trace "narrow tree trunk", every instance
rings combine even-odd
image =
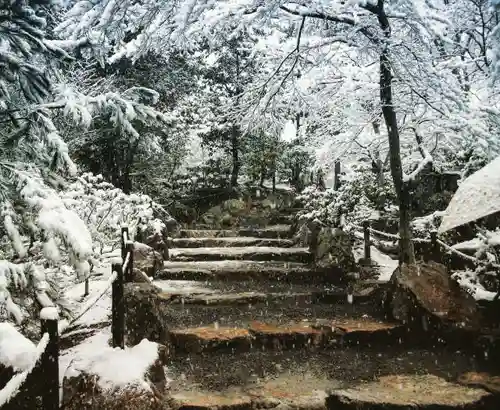
[[[238,177],[240,168],[239,151],[239,131],[237,126],[233,125],[231,132],[231,142],[232,164],[231,183],[231,187],[236,187],[238,184]]]
[[[391,35],[389,20],[388,19],[383,8],[383,2],[379,1],[378,19],[386,38],[386,42],[383,46],[380,57],[380,96],[382,107],[382,111],[388,132],[391,172],[399,204],[400,263],[415,264],[415,256],[410,227],[410,196],[408,188],[403,179],[403,175],[400,148],[400,139],[396,113],[394,109],[392,95],[392,73],[388,46],[387,42]]]
[[[261,174],[259,186],[262,187],[264,187],[265,177],[265,170],[261,170],[260,174]]]
[[[377,173],[377,181],[380,187],[382,187],[385,183],[384,168],[382,159],[380,157],[380,152],[377,150],[375,153],[375,166]],[[380,136],[380,123],[378,119],[377,120],[372,122],[373,129],[375,134],[376,134],[377,138]]]
[[[132,181],[131,179],[129,170],[126,170],[122,176],[122,189],[125,194],[130,194],[132,190]]]

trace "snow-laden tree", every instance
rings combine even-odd
[[[243,30],[234,34],[234,27],[230,27],[224,32],[217,33],[218,38],[216,43],[211,45],[208,41],[204,42],[201,54],[200,74],[210,94],[207,99],[210,104],[211,117],[215,120],[209,131],[201,135],[206,146],[224,149],[232,160],[232,169],[230,183],[233,187],[238,185],[238,180],[242,167],[242,158],[244,154],[245,142],[248,138],[242,126],[241,119],[246,113],[241,104],[242,95],[257,72],[256,64],[252,51],[256,41],[252,33]]]
[[[164,123],[168,120],[165,115],[149,106],[159,97],[151,90],[139,87],[131,87],[122,93],[111,91],[99,94],[83,94],[76,85],[64,83],[65,60],[71,60],[70,51],[76,46],[82,46],[84,42],[76,44],[48,38],[46,17],[55,14],[54,2],[47,0],[10,0],[0,2],[0,97],[0,196],[1,234],[9,239],[9,246],[3,245],[0,275],[0,304],[18,321],[21,317],[11,297],[12,288],[34,288],[41,296],[45,287],[45,272],[35,267],[27,242],[42,241],[45,255],[63,252],[81,279],[88,275],[90,267],[89,260],[92,256],[92,237],[86,225],[76,213],[67,207],[60,194],[60,177],[76,176],[77,167],[70,157],[68,147],[58,126],[60,119],[73,122],[77,127],[75,132],[83,132],[98,118],[105,118],[111,127],[121,130],[132,138],[140,136],[134,124]],[[46,300],[38,300],[43,305]]]
[[[145,177],[150,167],[159,178],[158,166],[164,166],[165,174],[170,174],[179,166],[180,156],[189,128],[189,112],[180,112],[189,110],[189,105],[184,103],[184,97],[194,89],[189,82],[194,78],[189,71],[189,66],[180,60],[171,59],[167,61],[160,57],[151,55],[132,65],[127,61],[123,61],[116,67],[101,68],[95,65],[91,67],[75,65],[73,71],[67,75],[66,82],[73,84],[79,84],[80,92],[90,96],[106,94],[111,91],[117,94],[127,95],[130,91],[130,85],[134,85],[133,90],[150,90],[154,87],[155,91],[151,93],[149,102],[143,92],[142,103],[155,103],[155,109],[163,112],[162,116],[169,121],[160,121],[156,118],[130,118],[131,128],[125,128],[118,122],[114,123],[110,121],[112,112],[104,109],[95,117],[83,135],[75,131],[74,127],[65,126],[71,154],[83,169],[96,173],[101,173],[107,180],[128,193],[134,189],[133,182],[138,166],[141,171],[141,177]],[[154,178],[141,178],[141,184],[154,183]]]
[[[239,101],[247,115],[240,121],[246,126],[277,128],[298,113],[304,116],[310,142],[318,147],[323,158],[336,159],[361,149],[382,169],[386,163],[390,168],[400,208],[400,230],[403,261],[413,262],[409,217],[409,181],[415,179],[424,167],[437,164],[450,153],[469,145],[488,146],[492,152],[498,151],[498,103],[496,93],[488,87],[490,44],[488,38],[495,37],[496,14],[482,1],[458,0],[450,1],[386,0],[354,2],[335,2],[320,0],[301,2],[276,0],[263,2],[256,0],[211,2],[202,0],[150,1],[136,2],[103,0],[93,3],[77,1],[60,30],[76,42],[84,38],[101,39],[100,48],[112,54],[111,61],[125,55],[136,59],[152,48],[195,47],[198,41],[208,39],[213,47],[220,44],[219,31],[237,36],[243,32],[258,32],[262,35],[252,51],[261,64],[258,75]]]

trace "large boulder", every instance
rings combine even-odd
[[[142,243],[149,246],[154,250],[160,253],[164,260],[168,259],[168,241],[169,231],[166,226],[160,227],[147,226],[146,228],[138,230],[137,234],[137,238],[138,242]]]
[[[314,252],[315,262],[318,267],[325,268],[334,267],[340,269],[344,272],[351,272],[356,270],[356,265],[353,250],[353,241],[350,235],[339,228],[322,227],[319,231],[316,238],[313,237],[315,244],[312,245],[312,251]]]
[[[162,254],[152,248],[152,247],[142,243],[136,242],[134,244],[134,268],[142,271],[148,275],[154,277],[156,273],[162,269],[164,260]]]
[[[312,232],[307,223],[302,223],[304,224],[299,225],[295,228],[296,230],[293,237],[294,244],[299,247],[310,247],[310,246],[312,242]]]
[[[201,216],[201,222],[205,224],[213,226],[217,226],[220,225],[220,221],[223,215],[223,211],[221,206],[215,206],[211,208]]]
[[[480,317],[476,302],[473,297],[460,287],[458,283],[451,278],[444,265],[432,261],[428,262],[420,262],[414,265],[405,264],[395,270],[391,278],[391,282],[386,301],[391,314],[393,318],[402,321],[410,326],[430,326],[434,327],[453,326],[475,329],[479,326]]]
[[[222,204],[222,208],[223,210],[228,212],[233,216],[238,216],[244,214],[248,207],[248,203],[243,200],[239,199],[229,199]]]
[[[104,344],[100,346],[91,352],[81,356],[77,355],[66,370],[63,381],[63,393],[62,406],[68,410],[89,410],[93,409],[112,410],[166,410],[167,381],[164,369],[167,363],[167,350],[164,346],[144,340],[136,346],[122,350],[118,348],[114,349]],[[98,338],[97,342],[102,342],[102,338]]]
[[[126,338],[127,345],[134,345],[140,342],[143,338],[160,343],[167,343],[169,339],[168,331],[169,317],[167,309],[168,305],[162,297],[160,289],[150,283],[125,283],[124,288],[125,320]]]

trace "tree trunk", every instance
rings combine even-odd
[[[260,175],[261,174],[259,186],[262,187],[264,187],[265,177],[266,173],[265,175],[265,170],[261,170],[261,171]]]
[[[132,190],[132,181],[131,179],[129,170],[128,169],[123,173],[122,178],[122,189],[125,194],[130,194]]]
[[[383,160],[380,157],[380,153],[377,149],[374,154],[375,160],[374,160],[376,172],[377,172],[377,181],[380,187],[382,187],[385,183]],[[373,120],[372,124],[374,132],[377,138],[380,136],[380,122],[378,119],[374,121]]]
[[[410,194],[407,186],[403,180],[403,175],[400,148],[400,139],[396,113],[394,109],[392,95],[392,72],[389,53],[388,42],[391,35],[391,31],[389,21],[383,8],[383,2],[379,0],[378,19],[381,27],[384,33],[386,41],[382,49],[380,57],[380,95],[382,110],[388,133],[391,172],[399,204],[399,209],[400,259],[400,263],[415,264],[415,256],[410,227]]]
[[[237,126],[233,125],[231,132],[231,142],[232,164],[231,183],[231,187],[236,187],[238,184],[238,177],[240,168],[239,153],[239,131]]]

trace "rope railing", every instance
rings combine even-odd
[[[124,272],[127,271],[128,266],[131,258],[131,253],[130,251],[126,253],[126,255],[125,260],[122,265],[122,269]]]
[[[123,348],[124,342],[123,318],[124,314],[121,313],[123,302],[123,289],[124,275],[129,279],[133,270],[133,242],[129,240],[129,233],[127,227],[123,227],[121,234],[121,251],[123,263],[119,264],[113,264],[111,274],[106,284],[96,297],[86,303],[80,313],[67,324],[61,327],[60,332],[63,333],[69,329],[89,311],[94,307],[99,300],[112,288],[112,307],[113,319],[112,323],[113,343],[113,347],[120,346]],[[117,309],[120,310],[117,317],[115,317]]]
[[[422,243],[431,244],[431,253],[433,253],[436,258],[440,248],[444,249],[447,253],[454,254],[478,266],[485,266],[500,270],[500,264],[492,263],[494,262],[483,261],[473,256],[464,253],[456,249],[437,238],[437,231],[431,231],[431,239],[421,238],[412,238],[412,241],[416,243]],[[396,234],[392,234],[371,228],[366,220],[363,227],[352,222],[350,225],[359,231],[363,231],[364,234],[356,232],[358,238],[365,240],[365,259],[370,259],[370,246],[374,240],[370,238],[370,233],[386,238],[394,240],[399,240],[400,236]],[[380,239],[379,243],[383,243]]]
[[[87,302],[81,312],[74,318],[70,322],[63,326],[61,326],[59,330],[62,335],[65,332],[86,314],[91,308],[95,306],[98,301],[104,296],[111,287],[113,283],[118,277],[118,273],[113,271],[112,274],[108,280],[104,289],[95,297],[91,301]]]
[[[374,229],[375,228],[369,227],[369,231],[374,234],[380,236],[384,237],[393,241],[401,239],[399,238],[401,237],[397,234],[393,234]],[[431,239],[412,237],[412,241],[419,243],[430,243]],[[363,230],[366,229],[362,226],[352,223],[351,222],[351,226],[352,226],[358,230]]]
[[[438,239],[437,241],[445,250],[473,263],[476,265],[484,265],[492,267],[498,269],[500,269],[500,265],[490,262],[481,261],[481,260],[470,255],[468,255],[448,245],[444,242]]]

